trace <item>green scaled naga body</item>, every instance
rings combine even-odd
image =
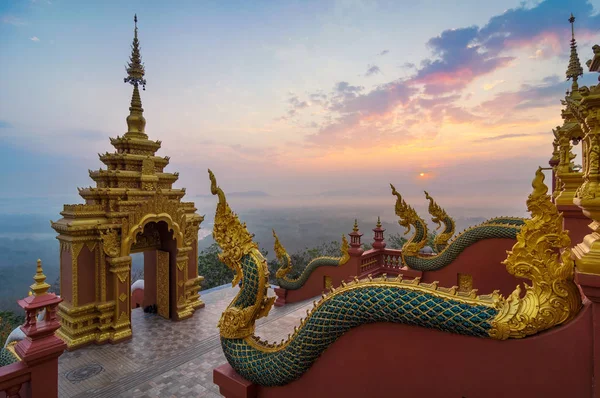
[[[470,227],[458,235],[448,243],[454,232],[454,221],[431,197],[426,191],[426,197],[430,200],[429,211],[432,216],[432,221],[439,225],[443,222],[445,226],[444,231],[435,238],[436,255],[421,254],[420,251],[426,246],[428,239],[428,228],[425,222],[410,205],[408,205],[397,191],[394,186],[390,184],[393,195],[397,196],[395,208],[395,213],[400,217],[399,224],[407,229],[406,234],[408,234],[414,226],[414,235],[402,246],[402,258],[403,264],[413,269],[421,271],[434,271],[442,268],[452,263],[463,250],[477,242],[482,240],[498,238],[515,239],[524,224],[524,219],[515,217],[498,217],[490,219],[476,226]]]
[[[391,322],[430,328],[452,333],[503,340],[510,338],[521,338],[563,323],[574,317],[581,307],[581,299],[573,278],[573,262],[570,257],[570,239],[562,229],[562,219],[549,199],[542,172],[538,170],[534,184],[534,193],[528,198],[528,207],[535,217],[525,222],[516,244],[505,263],[510,274],[532,280],[522,298],[519,287],[506,299],[496,292],[485,296],[477,296],[474,291],[467,293],[458,292],[456,287],[446,288],[438,287],[437,283],[425,284],[416,279],[407,281],[401,279],[371,278],[342,285],[321,298],[288,338],[280,343],[269,343],[258,338],[254,333],[256,320],[268,315],[275,298],[267,296],[269,274],[266,262],[245,226],[229,208],[223,192],[217,185],[214,175],[209,171],[211,182],[211,192],[219,197],[213,230],[214,240],[223,248],[219,258],[235,272],[233,287],[241,281],[240,291],[223,313],[219,322],[222,348],[231,367],[245,379],[262,386],[282,386],[301,377],[325,350],[347,331],[361,325],[378,322]]]
[[[321,267],[336,267],[347,263],[350,257],[348,251],[349,246],[345,236],[342,237],[342,243],[341,247],[342,257],[330,257],[326,256],[313,259],[309,263],[303,270],[299,277],[292,279],[286,275],[291,271],[292,267],[291,259],[281,244],[274,230],[273,235],[275,239],[274,249],[278,259],[283,265],[277,270],[276,275],[277,284],[282,288],[289,290],[296,290],[302,287],[306,282],[314,270]]]

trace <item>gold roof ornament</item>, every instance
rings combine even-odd
[[[33,278],[36,282],[29,287],[35,296],[40,296],[45,294],[51,286],[45,282],[46,277],[43,273],[42,265],[40,259],[37,260],[37,267],[36,274]]]
[[[577,84],[578,77],[583,75],[583,69],[580,63],[579,58],[577,52],[577,46],[574,34],[574,24],[575,18],[572,13],[569,19],[569,21],[571,24],[572,37],[570,46],[571,48],[569,63],[566,73],[567,80],[572,79],[572,86],[571,95],[578,91],[578,82]]]
[[[355,222],[353,228],[353,232],[355,232],[355,233],[359,231],[359,229],[357,219],[355,219]]]
[[[138,87],[140,84],[145,91],[146,80],[144,79],[145,71],[141,58],[138,36],[137,19],[137,14],[134,17],[134,37],[132,45],[132,51],[128,65],[126,69],[128,75],[123,82],[132,84],[134,87],[131,103],[129,116],[127,118],[128,130],[125,136],[137,136],[141,138],[147,138],[145,131],[146,120],[143,116],[143,111],[141,99]]]

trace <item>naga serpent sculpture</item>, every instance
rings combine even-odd
[[[435,237],[434,244],[436,252],[442,251],[447,245],[449,239],[451,239],[455,232],[455,224],[454,219],[449,216],[444,209],[439,206],[429,194],[427,191],[424,191],[426,197],[429,201],[429,205],[428,210],[432,218],[431,217],[432,222],[436,223],[438,227],[435,229],[439,231],[442,222],[444,225],[444,230]]]
[[[308,265],[303,270],[299,277],[295,279],[290,279],[286,276],[292,268],[291,258],[281,244],[274,230],[273,235],[275,239],[274,248],[277,258],[283,265],[276,271],[276,278],[278,285],[282,288],[289,290],[296,290],[302,287],[308,279],[313,271],[320,267],[335,267],[347,263],[350,258],[348,251],[349,246],[345,235],[342,236],[342,243],[341,247],[342,257],[333,257],[325,256],[316,258],[310,261]]]
[[[424,248],[428,239],[428,229],[424,220],[420,218],[412,206],[408,205],[391,183],[392,195],[397,196],[395,207],[395,213],[400,217],[399,224],[407,229],[405,235],[411,231],[412,226],[415,230],[413,236],[403,245],[401,258],[404,265],[416,270],[425,271],[431,271],[440,269],[452,263],[465,248],[481,240],[496,238],[504,238],[515,239],[520,230],[524,224],[524,219],[515,217],[498,217],[490,219],[478,225],[470,227],[455,237],[450,243],[446,243],[442,250],[435,255],[420,255],[420,250]],[[433,219],[434,223],[438,220],[445,222],[447,231],[450,221],[445,221],[441,213],[446,214],[444,210],[440,212],[434,208],[436,215]],[[446,215],[446,220],[451,218]],[[442,209],[435,204],[440,210]],[[432,207],[430,204],[430,212]]]
[[[491,294],[477,296],[475,291],[459,293],[456,286],[449,288],[438,287],[436,282],[429,284],[419,283],[419,279],[404,281],[401,276],[388,280],[385,274],[380,278],[359,280],[333,288],[318,301],[287,339],[277,343],[264,342],[254,334],[256,320],[268,315],[276,297],[267,297],[269,272],[266,262],[245,226],[231,210],[210,169],[211,192],[219,198],[215,218],[213,234],[222,251],[218,258],[235,272],[233,286],[242,281],[240,291],[222,314],[218,324],[223,351],[229,363],[236,372],[253,383],[264,386],[281,386],[300,378],[327,348],[350,329],[365,324],[377,322],[390,322],[421,326],[459,334],[504,340],[510,338],[523,338],[569,321],[579,312],[582,304],[578,289],[573,281],[574,263],[570,256],[570,238],[562,228],[562,218],[547,193],[543,174],[539,168],[532,183],[534,190],[526,202],[533,219],[525,220],[514,246],[503,263],[510,274],[531,280],[531,286],[527,285],[522,298],[519,285],[507,299],[496,291]]]

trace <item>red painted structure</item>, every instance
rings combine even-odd
[[[15,351],[21,357],[22,361],[6,366],[0,367],[0,398],[49,398],[58,397],[58,358],[66,348],[66,344],[53,333],[60,328],[60,324],[56,316],[57,305],[63,300],[52,293],[46,293],[38,296],[33,295],[17,302],[26,311],[26,322],[21,328],[27,337],[15,345]],[[47,310],[44,320],[40,321],[36,319],[37,313],[43,309]]]
[[[263,387],[255,385],[242,378],[226,363],[213,371],[213,380],[220,388],[221,394],[228,398],[267,398],[276,397],[297,398],[309,396],[313,398],[326,397],[469,397],[543,397],[547,398],[582,397],[600,397],[600,385],[592,381],[600,379],[600,328],[593,326],[600,321],[600,276],[577,273],[576,280],[585,296],[584,305],[578,316],[567,324],[528,338],[502,341],[460,335],[406,325],[381,323],[360,326],[348,332],[327,349],[315,363],[300,379],[281,387]]]
[[[508,273],[502,263],[506,258],[506,251],[511,249],[517,240],[511,239],[489,239],[480,241],[466,248],[451,265],[436,271],[417,271],[401,265],[401,250],[393,249],[386,249],[381,228],[375,228],[373,249],[364,252],[361,248],[360,233],[356,230],[349,234],[351,238],[349,253],[351,258],[346,264],[336,267],[322,267],[315,269],[303,286],[296,290],[288,290],[281,288],[275,288],[277,299],[274,305],[279,306],[304,300],[320,295],[326,291],[326,280],[331,281],[332,286],[339,286],[341,282],[351,280],[356,276],[362,279],[370,275],[374,277],[385,273],[390,276],[401,274],[407,278],[420,277],[422,282],[430,283],[436,281],[442,286],[459,286],[458,279],[459,273],[472,276],[473,286],[481,294],[490,293],[494,290],[498,290],[507,297],[521,281]]]

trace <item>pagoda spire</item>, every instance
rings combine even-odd
[[[140,47],[138,38],[137,15],[134,15],[134,37],[132,45],[132,50],[129,63],[126,68],[128,76],[124,78],[124,82],[132,84],[134,88],[131,103],[129,116],[127,118],[128,132],[124,135],[134,135],[140,138],[147,138],[145,131],[146,120],[143,116],[143,111],[141,99],[138,86],[141,85],[145,91],[146,80],[144,78],[145,71],[144,66],[141,60]]]
[[[583,69],[580,63],[579,58],[577,52],[577,46],[574,33],[574,26],[575,18],[572,13],[568,21],[571,23],[571,29],[572,33],[571,46],[570,44],[571,49],[569,63],[566,73],[567,80],[572,79],[572,85],[571,92],[574,92],[578,90],[578,82],[577,84],[578,77],[583,75]]]

